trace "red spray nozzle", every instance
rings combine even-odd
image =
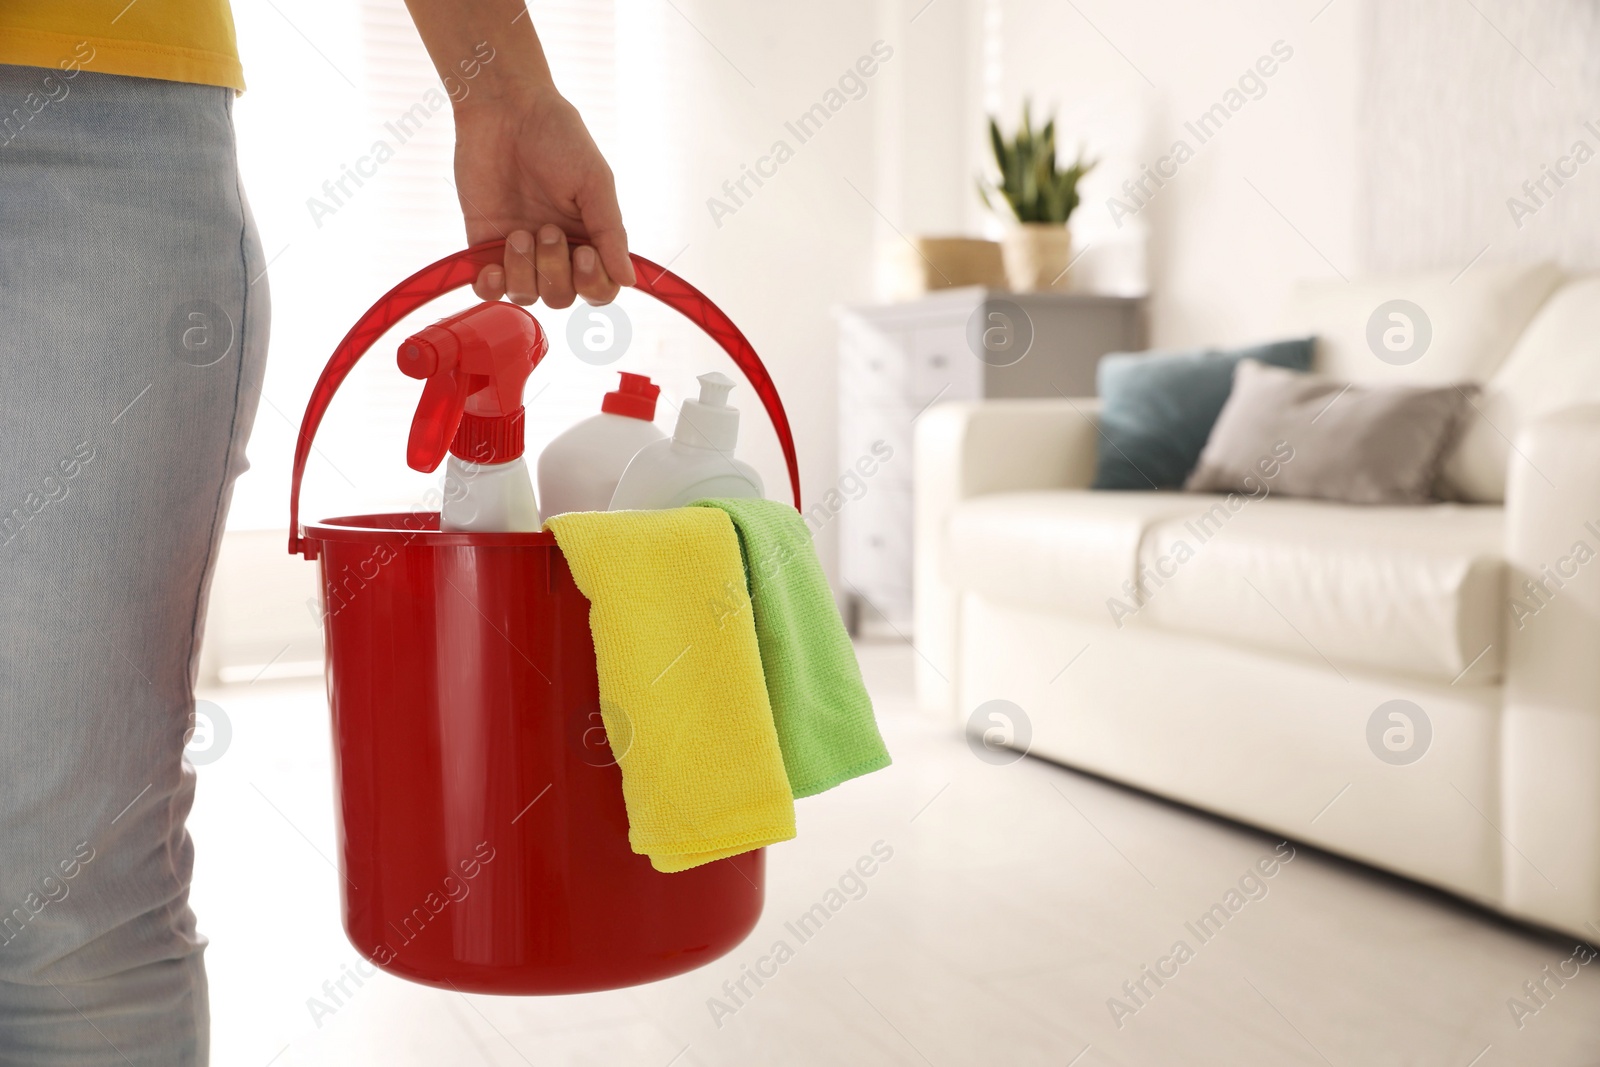
[[[415,471],[430,472],[436,469],[453,443],[465,415],[472,422],[504,423],[519,432],[524,382],[548,350],[548,339],[529,311],[512,303],[488,301],[446,318],[407,338],[398,349],[398,366],[405,375],[427,381],[408,439],[407,462]],[[520,455],[521,433],[488,436],[515,442],[510,454],[503,445],[490,461],[503,462]],[[464,460],[484,461],[483,455],[463,455]],[[484,438],[487,429],[479,427],[474,439]]]

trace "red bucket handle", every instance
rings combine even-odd
[[[399,320],[436,298],[475,281],[484,266],[501,263],[504,240],[496,240],[462,250],[421,269],[386,293],[355,323],[333,353],[314,388],[300,427],[292,472],[289,532],[289,554],[303,552],[299,512],[301,485],[314,438],[333,395],[369,347]],[[791,430],[778,391],[752,346],[736,325],[699,290],[666,269],[638,255],[630,254],[637,278],[635,288],[660,300],[700,327],[731,357],[761,400],[783,450],[796,509],[800,509],[800,486],[797,459]]]

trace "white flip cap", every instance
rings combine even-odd
[[[736,448],[739,425],[739,410],[727,405],[728,394],[736,383],[726,375],[719,372],[709,372],[698,377],[701,386],[700,397],[683,402],[674,434],[674,440],[693,447],[713,449],[730,453]]]

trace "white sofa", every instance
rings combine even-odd
[[[1038,754],[1405,874],[1517,917],[1585,937],[1600,937],[1600,557],[1600,413],[1600,277],[1565,279],[1553,267],[1478,267],[1464,274],[1303,286],[1284,316],[1284,334],[1317,334],[1316,370],[1348,380],[1484,383],[1475,414],[1446,468],[1465,501],[1408,508],[1346,506],[1270,495],[1255,499],[1181,493],[1090,491],[1097,434],[1095,400],[993,401],[936,406],[918,421],[915,461],[915,617],[919,698],[925,708],[981,731],[999,720],[970,718],[987,701],[1011,701],[1026,719],[1014,735]],[[1433,339],[1421,359],[1400,367],[1376,359],[1365,338],[1373,309],[1396,296],[1416,302],[1431,319]],[[1421,707],[1432,734],[1414,763],[1387,762],[1368,738],[1375,710],[1396,699]],[[1195,550],[1181,564],[1178,541]]]

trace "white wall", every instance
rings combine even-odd
[[[1273,333],[1278,307],[1296,278],[1358,273],[1359,180],[1362,173],[1358,149],[1359,3],[1352,0],[1285,2],[1226,0],[1201,5],[1169,0],[1128,4],[1119,0],[989,0],[999,14],[992,19],[1003,126],[1014,121],[1024,95],[1032,95],[1036,107],[1060,104],[1059,137],[1070,146],[1080,135],[1102,164],[1085,182],[1083,206],[1072,224],[1079,247],[1094,245],[1082,261],[1084,281],[1100,276],[1122,288],[1137,270],[1142,245],[1151,302],[1152,343],[1161,346],[1249,340]],[[1279,42],[1293,53],[1205,144],[1184,128],[1238,85],[1238,79]],[[1109,199],[1140,206],[1119,188],[1169,151],[1182,138],[1195,152],[1135,216],[1117,218]]]
[[[1472,262],[1553,260],[1573,271],[1600,269],[1600,65],[1600,9],[1590,0],[1553,0],[1533,5],[1503,0],[1475,0],[1476,11],[1453,0],[1414,0],[1404,4],[1368,4],[1362,40],[1368,71],[1362,103],[1366,200],[1363,237],[1369,261],[1379,270],[1459,269]],[[1544,190],[1525,191],[1523,185],[1544,179]],[[1568,172],[1548,178],[1546,167]]]
[[[971,188],[963,130],[977,121],[969,89],[972,5],[958,0],[930,5],[904,0],[865,4],[834,1],[797,6],[743,5],[716,0],[622,0],[617,17],[631,52],[618,61],[623,71],[640,68],[638,91],[623,88],[622,114],[635,109],[636,135],[620,137],[618,166],[633,242],[642,252],[673,259],[672,268],[708,293],[743,328],[773,374],[794,427],[807,499],[824,494],[855,458],[837,456],[836,306],[872,298],[879,244],[900,240],[897,232],[962,229]],[[742,446],[768,481],[770,496],[787,481],[776,444],[751,396],[745,395]],[[788,125],[820,101],[866,56],[877,68],[826,123],[803,142]],[[673,332],[661,355],[660,374],[684,390],[715,355],[675,326],[660,324]],[[830,574],[836,557],[836,531],[824,527],[816,543]],[[723,187],[759,164],[776,174],[730,193]],[[794,153],[785,162],[762,164],[781,140]]]
[[[1295,280],[1550,259],[1571,271],[1600,270],[1600,26],[1600,8],[1588,0],[1528,4],[1510,0],[1411,0],[1399,4],[1370,0],[1229,0],[1199,5],[1170,0],[1074,0],[973,0],[993,8],[990,56],[998,68],[998,95],[1009,118],[1029,92],[1041,103],[1060,102],[1063,131],[1081,131],[1105,163],[1086,183],[1086,204],[1073,224],[1080,245],[1097,241],[1080,274],[1092,281],[1098,256],[1119,241],[1117,272],[1144,247],[1155,345],[1245,340],[1273,332],[1279,303]],[[1114,226],[1106,202],[1121,183],[1187,133],[1182,126],[1216,101],[1253,60],[1281,38],[1295,53],[1267,83],[1265,95],[1244,105],[1132,222]],[[1567,177],[1530,197],[1522,186],[1559,164]],[[1513,214],[1513,197],[1535,211]]]
[[[881,34],[871,8],[841,4],[774,7],[679,0],[672,6],[656,5],[658,101],[663,127],[675,135],[646,166],[625,144],[619,168],[634,179],[624,190],[625,211],[637,195],[657,196],[645,186],[661,182],[674,196],[630,221],[634,247],[663,261],[712,297],[744,330],[770,370],[787,407],[803,464],[806,495],[822,492],[836,466],[833,413],[836,380],[830,305],[859,296],[870,283],[870,210],[849,184],[875,196],[874,93],[882,87],[875,75],[862,99],[850,101],[804,144],[785,127],[832,88],[842,73],[870,50]],[[744,413],[740,445],[768,482],[770,495],[779,496],[786,479],[777,446],[751,393],[741,389],[733,397]],[[718,357],[686,331],[663,325],[674,333],[660,373],[681,392]],[[786,162],[763,163],[780,140],[794,152]],[[757,166],[774,173],[758,186],[744,174]]]

